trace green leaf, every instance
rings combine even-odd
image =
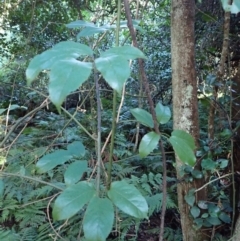
[[[95,193],[95,190],[92,184],[87,182],[79,182],[78,184],[72,185],[65,189],[57,198],[54,204],[53,210],[53,214],[54,220],[62,220],[67,219],[71,217],[81,210],[85,204],[89,202],[93,197]]]
[[[108,29],[103,27],[99,27],[93,26],[95,27],[86,27],[77,35],[77,39],[79,39],[81,37],[86,37],[91,36],[95,34],[104,32],[108,30],[110,29]]]
[[[132,59],[133,60],[137,58],[146,58],[144,54],[139,49],[132,46],[122,46],[120,47],[115,47],[108,50],[102,53],[101,52],[101,57],[106,57],[117,56],[125,59],[128,60]]]
[[[158,122],[161,124],[165,124],[166,123],[170,120],[171,116],[171,112],[169,107],[167,106],[163,106],[160,102],[156,105],[155,110]]]
[[[140,108],[134,108],[136,109],[131,109],[130,111],[134,117],[135,117],[137,121],[146,126],[152,128],[154,127],[153,118],[152,120],[152,115],[148,112]]]
[[[227,159],[218,159],[217,162],[219,164],[219,168],[223,169],[227,167],[229,162]]]
[[[108,57],[101,57],[95,60],[96,67],[102,74],[104,78],[111,87],[119,93],[121,93],[121,91],[125,82],[130,75],[130,68],[128,63],[125,58],[114,55],[112,55]]]
[[[214,171],[216,169],[217,163],[212,160],[213,159],[207,158],[205,160],[204,158],[201,162],[201,167],[206,170]]]
[[[67,161],[73,157],[70,154],[64,150],[58,150],[54,152],[46,155],[39,159],[39,160],[36,165],[36,166],[38,169],[38,173],[43,173],[53,169],[54,168],[58,165],[64,164]]]
[[[191,191],[190,189],[187,195],[186,194],[184,198],[185,200],[188,204],[189,205],[192,207],[194,205],[195,199],[195,189],[191,189]]]
[[[230,216],[225,213],[225,212],[221,212],[219,216],[219,220],[220,219],[225,223],[231,223],[231,218],[229,217]]]
[[[39,173],[43,173],[53,169],[54,168],[58,165],[64,164],[67,161],[75,156],[81,156],[85,155],[85,149],[83,145],[80,141],[76,141],[68,145],[67,150],[57,150],[51,153],[44,156],[38,161],[36,167],[37,165],[38,171]]]
[[[112,203],[109,199],[105,198],[93,197],[89,203],[83,221],[83,225],[84,235],[87,240],[88,241],[105,241],[112,229],[114,218],[114,211]]]
[[[216,216],[213,214],[218,214],[220,212],[220,208],[216,205],[212,203],[209,203],[208,206],[208,211],[211,216]]]
[[[193,170],[191,173],[192,175],[195,179],[199,179],[203,178],[203,173],[201,171],[197,170]]]
[[[73,142],[67,146],[67,150],[69,154],[70,153],[72,155],[79,156],[83,157],[85,154],[85,148],[82,143],[81,141],[75,141]]]
[[[160,139],[160,135],[154,132],[149,132],[143,137],[140,143],[139,150],[140,157],[144,158],[145,157],[154,150],[157,146]]]
[[[67,186],[74,184],[80,180],[83,174],[83,173],[87,171],[88,165],[87,161],[77,161],[75,162],[70,164],[67,169],[65,173],[64,174],[64,180]]]
[[[186,132],[181,130],[177,130],[173,131],[171,136],[169,139],[169,141],[172,145],[174,150],[179,158],[182,162],[191,166],[194,166],[196,159],[194,152],[195,147],[194,140],[192,136]]]
[[[200,209],[198,207],[194,206],[190,209],[191,215],[192,213],[193,218],[197,218],[200,214]]]
[[[74,59],[69,59],[67,60],[62,60],[57,62],[53,65],[51,70],[50,73],[50,79],[49,90],[50,98],[53,103],[57,108],[59,111],[63,102],[67,95],[78,88],[87,80],[90,75],[92,68],[92,64],[90,63],[86,63],[78,61]]]
[[[198,201],[198,207],[202,209],[208,209],[208,205],[206,201],[200,200],[202,201]]]
[[[29,86],[31,83],[38,75],[42,70],[51,70],[52,67],[56,62],[67,59],[75,59],[82,55],[92,55],[93,53],[91,49],[87,46],[82,44],[71,41],[64,41],[66,42],[61,42],[57,44],[51,49],[46,51],[39,55],[37,55],[31,60],[29,65],[26,71],[27,83]]]
[[[0,197],[2,197],[4,193],[5,184],[2,178],[0,178]]]
[[[214,217],[209,217],[205,220],[207,221],[211,224],[215,226],[218,225],[222,224],[220,223],[222,222],[218,219],[220,218]]]
[[[66,27],[69,28],[73,28],[88,27],[94,27],[95,25],[95,24],[91,22],[87,22],[82,20],[76,20],[78,21],[74,21],[68,24],[66,24]]]
[[[108,190],[108,195],[109,197],[116,206],[125,213],[132,216],[140,219],[143,218],[147,218],[148,208],[147,202],[140,192],[132,185],[127,183],[127,182],[123,180],[121,181],[116,181],[112,183],[109,192]]]

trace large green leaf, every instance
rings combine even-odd
[[[130,68],[128,63],[125,58],[119,56],[113,55],[112,55],[108,57],[101,57],[95,60],[96,67],[102,74],[104,78],[111,87],[119,93],[121,93],[122,88],[125,82],[130,75]]]
[[[161,124],[165,124],[166,123],[170,120],[171,116],[171,112],[169,107],[167,106],[163,106],[160,102],[156,105],[155,110],[158,122]]]
[[[132,185],[127,183],[127,182],[123,180],[121,181],[116,181],[112,183],[109,192],[108,190],[108,195],[109,197],[117,207],[125,213],[134,217],[139,218],[147,218],[148,208],[147,202],[140,192],[136,189],[136,187]]]
[[[70,164],[64,174],[64,179],[67,186],[74,184],[80,180],[83,174],[83,173],[87,171],[88,165],[87,161],[77,161],[75,162]]]
[[[160,135],[154,132],[149,132],[143,137],[140,143],[139,149],[139,153],[142,158],[146,157],[146,156],[154,150],[157,146],[160,139]]]
[[[75,90],[83,83],[87,80],[91,72],[92,67],[92,63],[86,63],[78,61],[74,59],[66,59],[57,62],[53,65],[51,70],[50,73],[50,79],[49,90],[50,98],[53,103],[57,108],[59,110],[64,100],[69,93]]]
[[[64,164],[67,161],[72,158],[72,155],[67,152],[68,151],[62,150],[56,150],[55,152],[51,153],[48,154],[39,159],[39,160],[36,165],[39,173],[43,173],[48,171],[51,170],[58,165]]]
[[[103,27],[99,27],[93,26],[95,27],[90,26],[92,27],[85,27],[77,36],[78,40],[81,37],[86,37],[91,36],[95,34],[104,32],[108,30],[108,29]]]
[[[71,41],[64,41],[66,42],[61,42],[57,44],[51,49],[46,51],[39,55],[37,55],[31,60],[26,72],[27,82],[29,86],[31,83],[38,75],[42,70],[51,70],[52,66],[57,62],[61,60],[75,58],[75,59],[82,55],[92,55],[93,53],[91,49],[87,46],[82,44]]]
[[[75,156],[83,156],[85,153],[85,149],[81,142],[79,140],[68,145],[68,149],[66,150],[57,150],[44,156],[38,161],[36,167],[37,165],[38,171],[39,173],[43,173],[48,171],[52,169],[58,165],[64,164],[67,161]]]
[[[71,217],[81,210],[85,204],[89,202],[93,197],[95,193],[95,190],[92,184],[84,181],[74,185],[72,185],[65,189],[57,198],[54,204],[53,211],[53,216],[54,220],[62,220],[67,219]]]
[[[85,154],[85,148],[81,141],[75,141],[73,142],[67,146],[67,151],[72,154],[72,155],[79,156],[83,157]]]
[[[95,24],[91,22],[87,22],[82,20],[79,20],[72,22],[68,24],[66,24],[66,27],[68,28],[72,28],[87,27],[94,27],[95,25]]]
[[[170,136],[169,141],[172,145],[175,152],[179,158],[182,162],[191,166],[194,166],[196,159],[194,152],[195,147],[194,140],[192,136],[186,132],[181,130],[174,130],[172,133],[171,138]]]
[[[109,199],[105,198],[93,197],[89,203],[84,217],[83,224],[84,235],[87,241],[105,241],[112,229],[114,218],[114,211],[112,203]]]
[[[105,52],[101,53],[101,57],[107,57],[116,56],[124,58],[127,60],[139,58],[146,58],[144,54],[139,49],[132,46],[122,46],[120,47],[115,47],[110,49]]]
[[[152,120],[152,115],[148,112],[140,108],[134,108],[136,109],[131,109],[130,111],[132,114],[137,120],[137,121],[146,126],[152,128],[154,127],[153,118]]]

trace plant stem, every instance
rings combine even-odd
[[[113,96],[113,105],[112,124],[112,131],[110,147],[109,161],[108,176],[107,187],[109,190],[111,183],[111,175],[113,159],[114,143],[114,141],[116,130],[117,121],[116,123],[117,113],[117,93],[114,89]],[[121,0],[118,0],[118,6],[116,30],[116,46],[119,46],[119,36],[120,26],[121,8]]]

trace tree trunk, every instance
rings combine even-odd
[[[198,146],[199,130],[198,119],[197,84],[195,66],[195,41],[194,32],[195,10],[195,0],[172,0],[171,42],[172,62],[172,75],[173,97],[173,111],[174,129],[183,130],[191,134],[194,138],[197,146]],[[184,241],[203,241],[208,239],[201,230],[195,230],[193,226],[193,219],[189,214],[190,206],[185,202],[184,197],[190,189],[199,187],[202,185],[202,181],[195,181],[191,183],[187,183],[183,182],[178,185],[178,202],[181,218],[181,222]],[[196,194],[196,202],[199,200],[206,200],[206,193],[204,189]],[[176,165],[177,175],[180,179],[180,171],[183,164],[176,156]],[[195,168],[199,168],[200,162]]]

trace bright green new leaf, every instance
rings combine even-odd
[[[70,164],[64,174],[64,180],[67,186],[69,186],[78,182],[81,178],[83,174],[83,173],[87,171],[88,165],[87,161],[77,161],[75,162]]]
[[[79,39],[81,37],[86,37],[91,36],[95,34],[101,33],[107,31],[108,29],[103,27],[99,27],[93,26],[95,27],[86,27],[77,35],[77,39]]]
[[[144,158],[145,157],[154,150],[157,146],[160,139],[160,135],[154,132],[149,132],[143,137],[140,143],[139,150],[140,157]]]
[[[67,150],[69,154],[70,153],[72,155],[79,156],[83,157],[85,154],[85,148],[82,143],[81,141],[75,141],[73,142],[67,146]]]
[[[72,185],[65,189],[57,198],[54,204],[53,211],[53,216],[54,220],[62,220],[67,219],[71,217],[81,210],[85,204],[86,204],[92,199],[95,194],[95,190],[92,184],[84,181],[85,182],[79,182],[78,184]]]
[[[27,83],[29,86],[31,83],[38,75],[42,70],[51,70],[52,66],[57,62],[66,59],[75,59],[82,55],[92,55],[93,53],[91,49],[87,46],[82,44],[71,41],[64,41],[66,42],[61,42],[57,44],[51,49],[46,51],[39,55],[37,55],[31,60],[29,65],[26,71]]]
[[[194,206],[190,209],[190,211],[193,217],[194,218],[198,217],[200,214],[200,209],[198,207]]]
[[[83,221],[83,225],[84,235],[87,241],[105,241],[112,229],[114,218],[114,211],[112,202],[109,199],[105,198],[93,197],[89,203]]]
[[[160,102],[156,105],[155,110],[158,122],[161,124],[165,124],[166,123],[170,120],[171,116],[171,112],[169,107],[167,106],[163,106]]]
[[[102,74],[104,78],[110,86],[120,94],[122,90],[124,84],[127,79],[130,75],[130,68],[128,63],[125,58],[119,56],[113,55],[112,55],[108,57],[101,57],[95,60],[96,67]]]
[[[154,127],[153,118],[152,120],[152,115],[148,112],[140,108],[134,108],[136,109],[131,109],[130,111],[134,117],[135,117],[137,121],[146,126],[152,128]]]
[[[121,181],[116,181],[112,183],[109,192],[108,190],[108,195],[109,197],[116,206],[125,213],[134,217],[139,218],[147,218],[148,208],[147,202],[140,192],[136,189],[136,187],[132,185],[127,183],[127,182],[123,180]]]
[[[66,27],[69,28],[73,28],[88,27],[94,27],[95,25],[95,24],[91,22],[87,22],[82,20],[79,20],[72,22],[68,24],[66,24]]]
[[[36,165],[36,166],[38,169],[38,173],[43,173],[53,169],[54,168],[58,165],[64,164],[67,161],[72,158],[72,154],[71,156],[66,150],[57,150],[53,152],[46,155],[39,159],[39,160]]]
[[[61,106],[61,105],[66,97],[71,92],[75,90],[85,82],[88,78],[91,72],[92,68],[92,64],[90,63],[81,62],[74,59],[66,59],[57,62],[53,65],[51,70],[50,73],[50,79],[49,90],[50,98],[53,103],[57,108],[59,111]]]
[[[122,46],[120,47],[115,47],[108,50],[102,53],[101,52],[101,57],[107,57],[116,56],[124,58],[127,60],[139,58],[146,58],[146,57],[139,49],[132,46]]]
[[[191,135],[184,131],[178,130],[174,130],[176,131],[173,131],[171,136],[169,139],[169,141],[172,145],[175,152],[179,158],[182,162],[191,166],[194,166],[196,159],[194,152],[195,146],[193,137]]]

